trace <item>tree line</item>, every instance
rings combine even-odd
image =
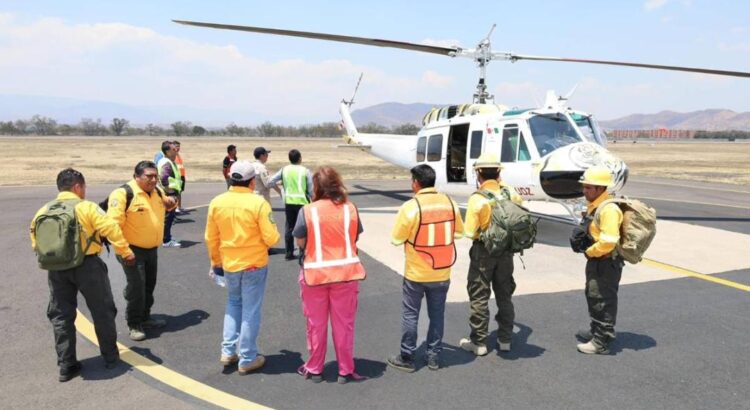
[[[338,123],[332,122],[325,122],[318,124],[291,126],[286,126],[274,124],[268,121],[256,126],[242,126],[231,123],[222,128],[209,128],[194,124],[189,121],[178,121],[166,126],[150,123],[144,126],[132,126],[129,120],[122,118],[113,118],[109,124],[103,123],[101,119],[83,118],[76,124],[59,124],[55,119],[35,114],[31,119],[0,122],[0,135],[72,136],[76,135],[93,136],[116,136],[139,135],[183,137],[188,136],[237,136],[260,137],[339,137],[344,133]],[[365,133],[388,133],[408,135],[415,135],[419,129],[416,125],[408,124],[391,127],[390,128],[372,123],[357,127],[359,131]]]

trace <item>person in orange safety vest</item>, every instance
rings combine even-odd
[[[356,207],[348,199],[348,195],[338,172],[331,167],[323,166],[312,175],[313,192],[312,203],[306,205],[300,210],[292,233],[304,254],[299,280],[303,311],[307,322],[307,344],[310,357],[297,371],[300,375],[315,382],[322,382],[322,373],[325,362],[328,324],[330,319],[333,332],[333,338],[338,364],[339,384],[362,381],[368,378],[355,373],[353,353],[354,347],[354,332],[360,280],[365,279],[366,273],[359,259],[356,244],[359,235],[363,230]]]

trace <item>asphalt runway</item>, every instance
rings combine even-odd
[[[350,183],[352,199],[363,212],[362,255],[368,276],[360,288],[355,354],[357,371],[372,378],[361,384],[337,385],[335,356],[330,345],[324,383],[313,384],[294,373],[306,357],[305,326],[299,301],[298,266],[283,259],[283,244],[276,244],[277,253],[271,256],[259,345],[268,362],[259,373],[242,376],[218,364],[226,292],[207,278],[208,261],[203,238],[207,202],[223,190],[223,184],[189,184],[185,205],[197,208],[174,227],[174,234],[187,245],[184,249],[161,249],[154,315],[168,320],[168,327],[150,333],[144,342],[129,341],[124,316],[124,276],[114,257],[104,254],[118,310],[117,324],[121,343],[155,363],[148,366],[168,368],[199,383],[248,401],[275,408],[498,408],[750,408],[750,355],[750,292],[672,273],[657,277],[655,267],[627,265],[624,271],[617,325],[618,337],[609,356],[587,356],[576,352],[574,333],[588,321],[583,291],[583,259],[566,249],[569,226],[541,221],[538,243],[524,258],[525,270],[516,258],[516,332],[511,353],[498,354],[493,344],[489,356],[477,358],[457,348],[458,340],[468,334],[468,307],[458,266],[454,271],[455,300],[446,307],[443,368],[434,373],[420,360],[417,373],[405,374],[386,366],[385,357],[398,353],[400,338],[401,281],[396,258],[403,251],[387,244],[388,219],[409,194],[407,181]],[[6,341],[0,349],[3,407],[156,408],[214,407],[189,388],[177,389],[124,362],[115,370],[104,370],[96,347],[79,334],[78,353],[85,366],[81,378],[58,384],[51,327],[45,315],[48,292],[45,273],[38,269],[28,241],[28,224],[36,209],[56,195],[53,187],[0,188],[3,263],[0,314]],[[678,183],[673,181],[637,180],[629,182],[626,194],[649,199],[663,219],[663,237],[679,239],[654,249],[654,259],[744,285],[750,285],[750,256],[735,249],[750,249],[750,190],[744,187]],[[88,199],[101,200],[114,186],[89,186]],[[275,218],[282,230],[285,218],[278,198],[274,197]],[[423,342],[427,323],[425,315],[420,318],[420,338]],[[681,241],[688,242],[690,251],[680,253]],[[83,299],[78,307],[88,316]],[[629,284],[626,278],[641,278]]]

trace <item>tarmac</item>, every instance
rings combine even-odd
[[[659,214],[658,233],[644,263],[625,266],[619,294],[617,337],[608,356],[587,356],[576,352],[574,333],[589,323],[583,291],[584,258],[568,249],[570,226],[540,220],[537,244],[515,261],[515,295],[516,325],[512,352],[499,354],[493,342],[489,356],[477,358],[457,347],[458,340],[468,334],[468,300],[465,289],[469,241],[461,240],[446,311],[442,369],[432,372],[420,358],[417,372],[409,375],[386,366],[386,358],[399,352],[403,250],[388,243],[396,208],[411,195],[407,181],[358,181],[349,183],[352,201],[359,207],[364,227],[359,244],[368,279],[360,284],[355,350],[357,372],[371,378],[360,384],[337,385],[335,354],[330,342],[323,384],[313,384],[294,373],[307,356],[304,321],[299,298],[297,262],[284,260],[282,240],[271,255],[259,345],[268,362],[260,372],[243,376],[218,364],[226,292],[207,278],[208,262],[203,236],[208,201],[226,188],[223,184],[188,184],[184,205],[193,209],[173,230],[186,247],[160,250],[154,315],[168,320],[166,328],[151,331],[144,342],[129,341],[124,316],[124,274],[113,256],[103,252],[118,310],[117,323],[123,363],[114,370],[106,370],[94,344],[84,300],[80,298],[78,357],[84,364],[82,375],[66,383],[58,383],[51,325],[45,315],[48,296],[46,273],[38,269],[28,238],[28,224],[35,211],[57,193],[53,187],[0,187],[3,264],[0,269],[5,280],[0,285],[0,324],[7,337],[0,348],[2,408],[216,408],[389,408],[649,408],[750,408],[750,336],[750,191],[749,187],[652,179],[631,179],[624,193],[653,205]],[[117,185],[88,187],[88,199],[100,201]],[[273,198],[275,218],[282,231],[284,223],[283,205],[278,197]],[[428,327],[425,313],[419,323],[420,344]],[[531,204],[532,209],[549,211],[550,204]]]

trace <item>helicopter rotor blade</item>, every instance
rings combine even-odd
[[[493,57],[504,59],[514,62],[519,60],[552,61],[582,63],[621,66],[645,68],[689,72],[718,75],[740,77],[750,78],[750,72],[731,71],[723,70],[676,66],[637,63],[614,61],[596,60],[538,56],[520,55],[509,53],[493,53]]]
[[[390,40],[320,33],[278,29],[248,26],[221,24],[191,21],[177,20],[171,20],[179,24],[219,29],[260,33],[315,39],[382,47],[402,49],[429,53],[449,56],[453,57],[461,50],[457,47],[444,47]]]

